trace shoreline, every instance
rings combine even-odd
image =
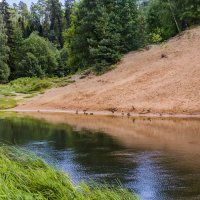
[[[196,119],[200,119],[200,114],[180,114],[158,113],[149,113],[145,114],[137,113],[124,113],[118,112],[112,113],[108,111],[87,111],[85,114],[84,111],[78,111],[78,114],[77,114],[77,110],[72,110],[64,109],[66,110],[60,109],[9,109],[7,110],[1,110],[0,112],[8,112],[27,113],[55,113],[60,114],[58,113],[67,114],[80,115],[91,116],[108,116],[121,117],[125,117],[129,118],[130,117],[134,118],[138,117],[142,117],[161,118],[186,118],[190,119],[194,118]]]
[[[70,84],[46,90],[45,92],[29,98],[24,98],[23,101],[17,101],[17,108],[12,104],[6,112],[10,111],[26,113],[40,112],[45,113],[61,113],[76,114],[77,109],[80,115],[86,114],[99,116],[140,117],[173,118],[200,118],[200,84],[200,75],[199,64],[200,56],[199,51],[200,39],[200,27],[198,27],[187,31],[179,38],[176,37],[170,40],[163,47],[163,44],[153,46],[148,50],[131,52],[125,55],[113,70],[99,76],[95,76],[91,74],[82,79],[76,75],[71,77],[74,81]],[[167,54],[167,59],[161,59],[161,53]],[[188,48],[190,48],[190,52],[188,54]]]

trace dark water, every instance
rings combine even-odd
[[[124,187],[134,190],[142,199],[158,200],[185,199],[200,199],[200,120],[169,120],[147,119],[131,119],[105,118],[65,116],[48,116],[35,116],[41,119],[32,119],[28,117],[0,117],[0,139],[3,143],[15,145],[31,150],[51,164],[66,171],[72,179],[74,183],[79,183],[82,179],[88,182],[92,181],[117,185],[119,180]],[[44,118],[50,122],[59,122],[63,125],[56,125],[40,120]]]

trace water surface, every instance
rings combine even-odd
[[[157,119],[139,118],[133,119],[97,116],[78,116],[62,114],[48,114],[36,113],[31,115],[36,119],[20,115],[13,117],[0,117],[0,138],[1,142],[22,147],[33,151],[38,155],[42,157],[49,163],[67,172],[76,185],[83,179],[91,184],[92,181],[117,185],[120,181],[123,186],[136,192],[143,199],[157,200],[166,199],[200,199],[200,121],[196,119],[191,120],[183,119]]]

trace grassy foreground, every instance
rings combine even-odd
[[[1,146],[0,149],[0,199],[19,200],[17,199],[30,200],[85,200],[134,200],[138,198],[126,190],[122,189],[118,189],[103,187],[90,187],[85,184],[81,184],[81,186],[74,187],[71,182],[65,173],[59,171],[49,166],[40,159],[35,156],[30,155],[25,153],[21,150],[13,148]]]

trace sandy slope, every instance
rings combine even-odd
[[[116,69],[98,77],[91,77],[81,80],[77,80],[74,84],[61,88],[49,90],[43,95],[34,98],[18,106],[18,109],[57,109],[82,110],[86,109],[94,111],[103,111],[112,108],[117,108],[119,112],[124,111],[128,112],[143,113],[151,112],[152,113],[175,113],[200,114],[200,27],[193,29],[185,32],[182,36],[176,37],[166,43],[159,46],[153,46],[150,50],[146,50],[138,52],[132,52],[126,55]],[[165,54],[168,58],[161,58],[161,54]]]

